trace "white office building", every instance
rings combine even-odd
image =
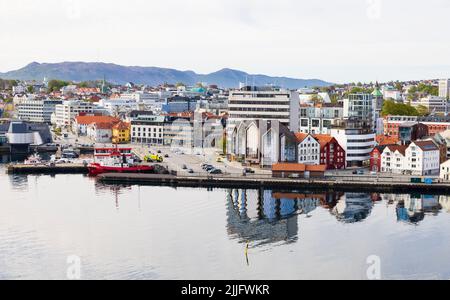
[[[370,159],[370,155],[375,146],[376,134],[372,127],[372,121],[356,118],[352,118],[350,119],[340,120],[331,130],[331,134],[338,142],[346,152],[346,157],[347,167],[360,167],[369,164]]]
[[[299,113],[300,101],[298,92],[286,90],[270,88],[246,87],[239,90],[230,91],[228,104],[229,112],[229,122],[230,126],[234,127],[244,121],[253,120],[279,121],[283,125],[288,127],[292,132],[298,132],[299,128]]]
[[[64,103],[62,100],[38,99],[29,99],[23,100],[16,106],[17,111],[17,115],[20,120],[42,123],[50,123],[52,115],[55,111],[56,105]]]
[[[58,126],[70,126],[75,118],[76,117],[83,113],[90,114],[94,113],[95,106],[91,102],[77,101],[64,101],[63,103],[55,106],[55,112],[52,116],[51,123]]]
[[[164,145],[164,128],[166,121],[164,116],[145,115],[141,115],[131,120],[131,142],[141,144],[149,144]]]

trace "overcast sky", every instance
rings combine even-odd
[[[97,61],[129,65],[166,67],[208,73],[227,67],[254,73],[302,78],[318,78],[335,82],[401,80],[450,77],[450,0],[221,0],[0,0],[0,71],[4,72],[22,67],[30,62]]]

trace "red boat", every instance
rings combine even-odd
[[[96,176],[100,174],[107,173],[152,173],[154,169],[152,166],[140,165],[134,163],[133,159],[132,148],[115,148],[96,148],[94,155],[95,162],[88,165],[89,173],[92,176]]]

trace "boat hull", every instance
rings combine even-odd
[[[150,166],[141,166],[125,167],[121,167],[103,166],[99,164],[91,164],[88,166],[89,174],[89,175],[94,176],[95,176],[106,173],[152,173],[154,170],[154,168]]]

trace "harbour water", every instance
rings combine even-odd
[[[366,279],[373,258],[379,258],[381,279],[450,279],[450,197],[426,195],[387,195],[360,193],[313,193],[303,190],[293,192],[264,190],[237,190],[175,189],[167,187],[107,186],[97,183],[95,179],[80,175],[34,176],[8,176],[0,166],[0,279],[66,279],[71,257],[79,257],[81,264],[81,279]]]

